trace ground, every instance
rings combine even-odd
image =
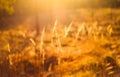
[[[120,75],[120,62],[119,64],[120,58],[120,42],[119,38],[120,32],[120,10],[118,9],[92,9],[94,10],[88,9],[78,9],[78,10],[70,12],[66,12],[65,16],[67,16],[63,19],[59,17],[58,18],[58,19],[51,18],[47,18],[52,15],[50,15],[41,17],[39,21],[40,25],[46,25],[46,27],[40,27],[40,34],[36,36],[36,31],[35,24],[33,16],[25,17],[25,18],[21,23],[15,24],[14,23],[14,27],[4,28],[3,27],[0,31],[0,64],[0,70],[1,77],[55,77],[119,77]],[[6,23],[6,27],[10,25]]]

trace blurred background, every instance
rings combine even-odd
[[[72,21],[75,17],[74,16],[80,15],[82,16],[77,18],[83,20],[85,19],[86,20],[90,18],[95,18],[99,20],[101,18],[99,14],[101,11],[101,14],[104,14],[105,12],[109,12],[109,15],[107,16],[111,15],[111,19],[115,17],[116,16],[112,16],[112,12],[119,10],[120,6],[120,0],[29,0],[1,0],[0,3],[0,26],[4,28],[5,26],[3,25],[9,24],[9,25],[13,23],[19,23],[27,19],[31,19],[32,21],[39,21],[39,24],[44,25],[46,25],[47,21],[48,23],[52,23],[57,19],[64,23],[68,23]],[[103,13],[102,10],[105,10]],[[90,14],[91,16],[91,17],[89,16]],[[88,18],[84,18],[87,17],[88,17]],[[79,13],[78,11],[79,9]],[[73,19],[72,17],[73,15]],[[37,18],[38,16],[38,20]],[[85,15],[82,15],[83,14]],[[36,23],[37,24],[38,22]]]

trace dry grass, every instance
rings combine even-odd
[[[12,77],[19,77],[23,76],[28,77],[76,77],[108,77],[110,76],[115,77],[119,77],[120,67],[120,62],[119,64],[120,56],[120,46],[119,48],[120,42],[118,36],[116,40],[111,36],[114,32],[113,27],[113,23],[112,25],[110,24],[106,26],[100,25],[98,24],[101,22],[80,22],[74,21],[72,22],[68,25],[58,24],[59,20],[56,20],[53,26],[48,29],[44,28],[36,38],[35,34],[35,30],[31,31],[29,27],[23,28],[21,25],[16,28],[5,31],[0,31],[0,47],[1,45],[0,52],[0,67],[2,71],[0,74],[4,77],[9,77],[4,73],[8,72],[10,73]]]

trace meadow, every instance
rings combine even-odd
[[[45,26],[41,26],[40,33],[39,31],[40,34],[36,36],[36,29],[33,23],[33,19],[31,18],[26,19],[25,21],[20,24],[16,24],[15,27],[0,30],[0,73],[1,77],[120,77],[120,9],[116,9],[106,8],[104,9],[78,9],[74,11],[70,12],[66,12],[66,13],[67,14],[63,15],[64,19],[60,18],[54,20],[49,23],[48,19],[43,20]]]

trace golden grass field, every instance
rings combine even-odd
[[[59,19],[54,20],[54,23],[51,25],[50,23],[47,27],[43,27],[40,31],[40,34],[36,36],[36,29],[30,26],[29,27],[31,20],[29,19],[27,20],[22,23],[17,25],[16,27],[5,30],[1,30],[0,33],[0,73],[1,77],[120,77],[120,30],[120,10],[118,9],[112,9],[112,13],[110,9],[104,9],[90,10],[80,9],[82,10],[78,10],[73,14],[69,15],[72,20],[68,25],[64,24],[59,21]],[[87,12],[90,11],[92,12]]]

